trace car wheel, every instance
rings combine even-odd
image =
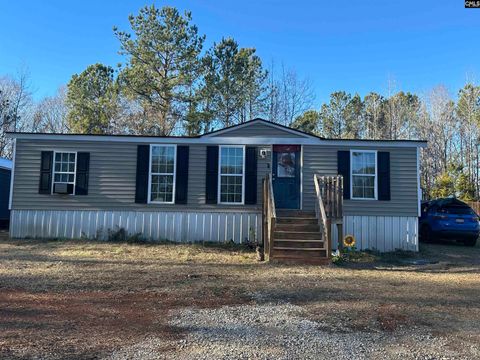
[[[431,238],[430,229],[428,225],[425,225],[421,227],[420,236],[421,241],[427,243],[431,241]]]
[[[477,239],[475,238],[472,239],[464,240],[464,245],[467,246],[468,246],[472,247],[476,245]]]

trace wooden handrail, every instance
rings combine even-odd
[[[271,213],[273,218],[276,218],[276,210],[273,192],[273,188],[272,177],[268,174],[267,176],[268,180],[269,194],[269,198]]]
[[[331,226],[327,217],[325,206],[324,202],[322,198],[322,193],[318,177],[315,173],[314,178],[314,182],[316,194],[316,215],[325,240],[325,245],[326,255],[329,259],[331,255],[331,238],[329,228],[330,230]]]
[[[274,235],[276,223],[276,211],[274,198],[273,191],[273,187],[271,175],[267,174],[263,181],[263,234],[264,250],[265,260],[269,261],[271,257],[273,249]]]
[[[343,221],[343,176],[323,176],[321,177],[314,174],[314,182],[317,200],[316,203],[316,215],[323,233],[325,241],[327,256],[329,258],[331,257],[332,241],[332,233],[331,228],[332,222],[337,224],[338,230],[339,244],[341,244],[342,234],[341,228]]]

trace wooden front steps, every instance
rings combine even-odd
[[[273,247],[271,256],[271,260],[284,263],[309,264],[328,264],[330,261],[327,256],[324,240],[318,221],[314,212],[295,210],[277,210],[276,224],[273,239]]]

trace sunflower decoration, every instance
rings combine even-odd
[[[345,247],[351,248],[355,246],[356,240],[355,242],[355,237],[352,235],[346,235],[344,238],[343,243]]]

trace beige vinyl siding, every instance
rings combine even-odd
[[[205,205],[206,144],[190,144],[188,192],[188,201],[187,205],[157,204],[138,204],[134,203],[135,191],[137,144],[128,142],[29,140],[18,139],[17,142],[12,209],[65,210],[109,210],[113,209],[120,210],[147,211],[153,209],[178,211],[198,209],[213,211],[228,209],[234,211],[248,211],[260,209],[262,198],[262,179],[270,171],[271,151],[265,159],[258,157],[257,174],[257,205]],[[370,149],[390,152],[391,180],[391,201],[359,200],[345,200],[345,215],[386,216],[417,216],[418,199],[417,194],[416,147],[388,148],[363,147],[353,149]],[[40,161],[41,151],[85,151],[90,153],[89,196],[42,195],[38,193]],[[303,177],[302,181],[303,209],[313,211],[315,198],[313,179],[313,174],[326,175],[337,175],[337,150],[350,150],[349,146],[338,147],[322,145],[303,145]],[[257,149],[263,148],[272,149],[270,145],[257,145]]]
[[[196,144],[190,145],[189,158],[188,201],[187,205],[161,204],[138,204],[134,202],[135,194],[137,143],[108,142],[33,140],[17,140],[16,146],[15,177],[12,208],[17,209],[72,210],[78,209],[103,210],[107,209],[140,210],[149,210],[156,209],[169,210],[202,209],[219,210],[227,208],[237,211],[257,209],[261,207],[261,185],[263,174],[267,171],[269,159],[258,159],[257,200],[257,205],[244,206],[230,205],[205,205],[206,145]],[[41,151],[65,151],[90,152],[89,187],[87,196],[61,195],[46,195],[38,194],[40,162]]]
[[[266,158],[262,159],[257,152],[257,202],[261,207],[263,196],[263,180],[267,174],[271,173],[271,167],[270,169],[271,161],[271,151],[272,147],[269,145],[260,145],[257,147],[257,151],[260,149],[268,149]]]
[[[303,209],[308,210],[314,210],[315,206],[315,193],[313,181],[313,176],[315,173],[321,175],[337,175],[337,151],[342,150],[373,150],[390,152],[390,165],[391,201],[366,200],[345,200],[344,205],[344,215],[372,215],[395,216],[417,216],[418,212],[418,196],[416,147],[392,148],[356,147],[355,148],[343,147],[334,147],[310,145],[306,145],[302,147],[304,152],[303,159]]]
[[[247,126],[241,126],[228,131],[217,134],[213,134],[212,137],[267,137],[300,138],[304,138],[306,137],[300,134],[296,134],[290,131],[286,130],[273,126],[268,125],[263,123],[255,123]]]

